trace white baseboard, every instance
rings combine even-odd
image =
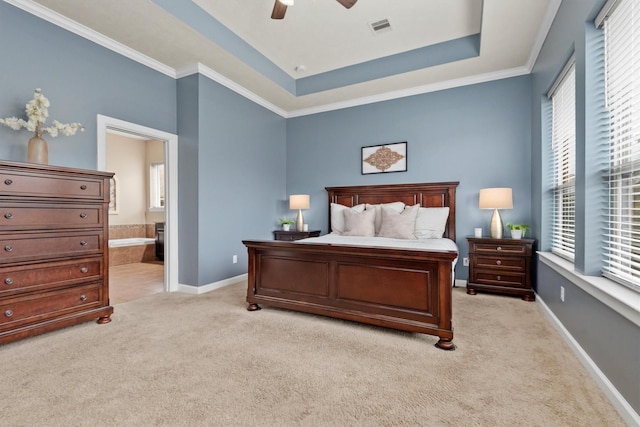
[[[640,427],[640,416],[631,406],[604,374],[570,333],[540,297],[536,293],[536,300],[553,325],[561,334],[575,354],[592,377],[600,387],[621,416],[629,426],[633,426]]]
[[[203,294],[229,285],[234,284],[247,279],[248,275],[246,273],[233,277],[229,278],[202,286],[196,286],[179,284],[177,291],[180,292],[197,295]]]
[[[454,283],[454,286],[457,287],[461,287],[465,288],[467,284],[467,280],[462,280],[456,279]]]

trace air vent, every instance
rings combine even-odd
[[[390,31],[391,27],[390,23],[388,19],[383,19],[374,22],[370,22],[369,25],[374,34],[379,34],[377,33],[383,32]]]

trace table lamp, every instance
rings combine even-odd
[[[290,209],[298,209],[298,212],[296,220],[296,231],[303,231],[304,227],[304,222],[302,213],[302,209],[309,209],[310,205],[310,195],[290,195],[289,202],[290,200]]]
[[[479,199],[479,209],[494,209],[491,219],[490,226],[490,235],[492,238],[501,239],[503,236],[503,222],[498,209],[513,209],[512,188],[487,188],[480,190]]]

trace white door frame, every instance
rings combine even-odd
[[[178,161],[178,139],[176,135],[117,119],[97,114],[97,170],[106,171],[106,136],[108,128],[134,134],[165,142],[164,146],[165,170],[165,186],[167,190],[165,196],[165,259],[164,274],[164,290],[168,292],[178,291],[178,268],[179,264],[178,253]]]

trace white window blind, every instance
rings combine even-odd
[[[605,48],[606,99],[609,116],[609,165],[608,181],[609,185],[608,227],[606,234],[606,246],[604,274],[614,280],[640,290],[640,1],[619,0],[604,19]]]
[[[552,144],[554,179],[553,190],[552,252],[567,259],[573,260],[575,249],[575,97],[575,69],[574,62],[572,58],[565,68],[549,93],[552,103]]]

